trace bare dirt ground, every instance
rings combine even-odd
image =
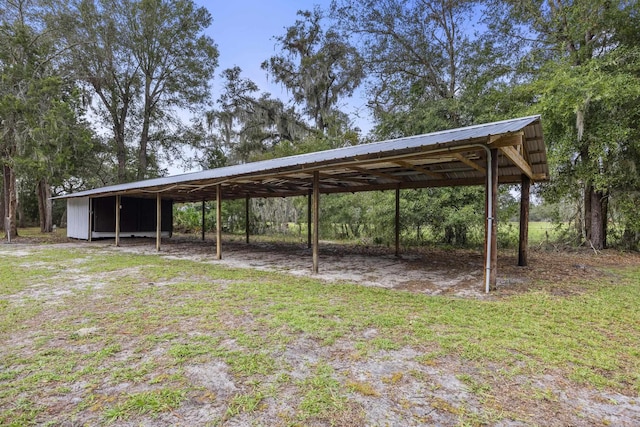
[[[331,346],[323,346],[302,337],[289,344],[281,356],[291,368],[290,376],[303,378],[311,363],[318,360],[332,360],[332,367],[341,379],[373,385],[376,395],[353,394],[354,413],[365,414],[334,421],[338,425],[416,426],[427,425],[458,425],[461,411],[482,413],[485,407],[512,408],[530,400],[513,395],[513,390],[532,390],[546,395],[537,400],[538,405],[521,409],[528,415],[521,420],[510,419],[492,424],[502,426],[546,425],[555,426],[590,425],[640,426],[640,399],[636,396],[579,387],[565,380],[563,376],[547,373],[541,377],[514,376],[509,383],[496,379],[490,401],[483,400],[459,379],[462,374],[473,378],[481,368],[485,378],[491,366],[480,367],[452,356],[431,365],[418,362],[416,350],[408,348],[383,351],[371,358],[354,358],[354,340],[339,340]],[[223,242],[223,260],[215,260],[214,242],[182,237],[163,240],[159,256],[219,264],[236,268],[250,268],[310,277],[333,282],[346,282],[433,295],[447,295],[464,298],[495,299],[537,288],[540,279],[557,283],[551,291],[560,294],[576,291],[561,287],[563,282],[608,277],[607,267],[640,264],[640,255],[605,251],[598,253],[586,250],[568,252],[531,251],[529,267],[516,267],[516,254],[499,254],[498,292],[485,295],[482,280],[483,261],[481,252],[467,250],[413,249],[396,258],[390,248],[342,245],[322,241],[320,253],[320,274],[311,272],[311,250],[302,244]],[[224,405],[210,403],[199,404],[195,401],[172,412],[155,417],[143,417],[120,425],[207,425],[224,414]],[[243,390],[244,384],[236,384],[223,362],[209,365],[186,366],[186,374],[192,381],[222,399]],[[124,239],[117,249],[112,240],[55,243],[49,247],[93,248],[108,251],[155,254],[154,240],[149,239]],[[267,410],[244,414],[225,423],[230,426],[271,425],[279,412],[286,411],[288,401],[272,402],[267,399],[264,406]],[[76,286],[88,282],[99,295],[99,277],[77,276]],[[12,256],[31,252],[30,242],[12,245]],[[39,289],[32,287],[27,298],[38,298]],[[365,330],[365,339],[375,338],[377,330]],[[56,294],[47,293],[48,304],[55,304]],[[80,422],[91,424],[97,421],[89,417]]]
[[[330,282],[345,282],[391,289],[398,289],[431,295],[446,295],[475,298],[490,298],[522,292],[536,286],[540,280],[558,283],[556,292],[566,292],[561,285],[567,281],[586,280],[608,275],[605,269],[640,264],[640,254],[635,253],[623,254],[614,250],[595,252],[589,249],[530,250],[528,267],[517,267],[517,253],[501,251],[498,260],[497,292],[489,295],[485,293],[483,278],[484,263],[483,254],[479,251],[463,249],[413,248],[401,251],[400,256],[396,258],[393,248],[335,243],[321,240],[319,254],[319,273],[312,273],[312,250],[302,243],[252,242],[248,244],[238,239],[223,240],[222,251],[222,260],[215,260],[216,249],[214,241],[208,239],[204,241],[190,236],[181,236],[162,240],[160,255],[172,258],[180,258],[217,263],[234,268],[251,268],[264,271],[282,272],[297,276],[306,276]],[[150,254],[156,253],[154,239],[123,239],[120,248],[115,248],[112,240],[96,241],[88,244],[122,251]],[[84,246],[88,242],[74,242]]]

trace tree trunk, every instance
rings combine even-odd
[[[147,171],[148,161],[147,154],[151,117],[154,109],[152,92],[151,87],[151,76],[147,74],[145,84],[143,119],[142,128],[140,136],[137,171],[137,179],[140,180],[144,179]]]
[[[592,238],[592,198],[593,188],[591,184],[585,185],[584,194],[584,226],[583,235],[585,242],[589,242]]]
[[[590,242],[594,249],[599,250],[604,249],[604,219],[602,210],[603,206],[602,202],[603,196],[603,192],[599,191],[593,191],[592,188],[590,200],[591,198],[591,237]]]
[[[3,218],[4,219],[0,220],[0,231],[4,232],[5,228],[5,223],[4,218],[6,217],[5,212],[5,194],[6,194],[4,186],[4,175],[3,173],[0,177],[1,182],[2,180],[2,185],[0,188],[0,215],[1,213]]]
[[[139,149],[138,154],[137,177],[138,181],[144,179],[146,174],[148,165],[147,160],[148,143],[148,139],[150,124],[150,116],[151,112],[145,107],[142,129],[140,137]]]
[[[608,221],[608,211],[609,191],[603,193],[603,196],[601,201],[602,209],[602,216],[603,220],[602,225],[603,231],[602,229],[603,237],[603,248],[607,248]]]
[[[452,226],[445,226],[445,230],[444,241],[446,244],[453,244],[454,236],[454,231]]]
[[[17,189],[17,186],[16,189],[16,226],[18,229],[21,228],[25,228],[25,218],[24,209],[20,199],[20,193]]]
[[[10,240],[18,236],[16,219],[17,205],[16,180],[15,171],[7,165],[3,165],[3,177],[5,201],[4,202],[5,208],[3,217],[3,221],[5,224],[5,233]]]
[[[126,146],[124,140],[124,130],[121,135],[116,127],[116,133],[114,137],[116,144],[116,153],[118,164],[118,183],[122,183],[126,182],[126,167],[127,159]]]
[[[51,190],[45,177],[37,182],[36,191],[38,200],[40,231],[43,233],[53,232],[52,206],[51,195]]]

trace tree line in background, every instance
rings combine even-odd
[[[573,224],[571,242],[601,248],[613,243],[637,250],[640,240],[640,176],[640,21],[638,1],[584,0],[333,0],[328,7],[298,12],[298,19],[274,38],[279,52],[260,64],[271,80],[283,85],[290,99],[280,99],[262,91],[235,66],[217,75],[218,99],[213,99],[211,87],[217,66],[218,48],[206,32],[216,14],[187,0],[1,0],[0,15],[0,162],[2,166],[2,205],[7,231],[15,236],[18,221],[38,217],[43,231],[52,229],[51,195],[93,187],[165,175],[164,164],[182,162],[208,168],[417,134],[531,114],[542,114],[552,182],[536,188],[538,201],[550,209],[547,216]],[[437,240],[463,245],[472,243],[482,222],[484,198],[480,188],[403,190],[402,199],[404,232],[420,237],[425,229]],[[350,237],[377,236],[391,229],[393,194],[387,193],[323,196],[325,228]],[[253,201],[254,224],[305,223],[304,200]],[[364,94],[375,125],[369,135],[363,135],[344,111],[346,101],[358,90]],[[513,213],[514,197],[507,188],[501,190],[501,219],[508,220]],[[229,225],[243,216],[243,208],[230,202],[225,216]]]

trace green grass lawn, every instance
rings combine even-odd
[[[430,392],[424,403],[433,410],[427,415],[411,412],[419,403],[398,398],[398,416],[409,425],[422,421],[477,425],[506,420],[545,425],[531,407],[552,408],[559,405],[559,390],[536,383],[550,375],[570,389],[593,389],[637,399],[640,390],[640,264],[610,272],[609,280],[578,283],[580,291],[561,298],[545,291],[544,285],[518,295],[484,301],[439,297],[346,284],[332,284],[280,274],[222,268],[216,264],[125,253],[93,247],[81,249],[27,245],[1,247],[0,252],[0,425],[143,423],[147,420],[188,423],[196,408],[209,408],[212,415],[207,424],[220,425],[232,420],[272,425],[356,425],[367,422],[365,403],[390,399],[410,384]],[[462,383],[471,400],[479,404],[446,401],[428,378],[437,369],[448,371]],[[193,379],[194,368],[221,365],[235,386],[226,396]],[[361,376],[353,367],[376,361],[389,364],[395,355],[407,355],[406,368],[376,377]]]

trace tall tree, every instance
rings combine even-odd
[[[335,28],[322,28],[323,13],[318,7],[312,11],[298,11],[299,19],[291,26],[287,28],[285,34],[275,38],[282,51],[282,55],[277,55],[262,63],[262,67],[269,72],[276,82],[283,84],[292,94],[295,102],[303,106],[305,114],[314,121],[316,129],[324,133],[335,125],[336,112],[341,98],[351,96],[363,79],[362,59],[357,50],[348,43],[348,38]]]
[[[218,52],[213,40],[203,33],[211,23],[211,14],[203,7],[197,7],[192,0],[80,0],[72,5],[65,13],[64,27],[67,43],[73,53],[73,67],[99,101],[99,111],[111,131],[118,162],[118,182],[129,180],[127,173],[128,164],[133,163],[136,179],[144,179],[151,174],[150,149],[157,149],[163,143],[175,144],[178,139],[173,136],[181,131],[176,113],[180,108],[191,111],[202,110],[208,104],[210,93],[210,81],[217,63]],[[137,153],[133,162],[128,158],[130,151]]]
[[[468,26],[475,2],[468,0],[437,0],[433,1],[387,0],[333,0],[331,6],[332,14],[344,30],[358,39],[369,77],[368,92],[374,115],[382,127],[383,133],[402,133],[402,127],[409,126],[404,132],[410,134],[461,126],[469,122],[470,118],[464,117],[460,100],[464,92],[465,81],[471,72],[469,65],[472,43]]]
[[[273,98],[269,93],[260,93],[257,85],[253,81],[241,77],[241,68],[235,67],[222,71],[222,92],[217,102],[218,108],[209,112],[206,116],[206,125],[210,132],[208,149],[209,153],[224,153],[229,163],[242,163],[261,158],[282,142],[297,143],[314,132],[303,120],[293,107],[287,106],[280,100]]]
[[[28,100],[31,111],[24,117],[29,130],[29,137],[21,154],[16,160],[17,170],[21,176],[27,176],[36,181],[35,189],[38,202],[39,218],[41,232],[51,232],[53,223],[52,200],[52,186],[59,186],[66,179],[76,174],[82,167],[83,162],[89,162],[95,152],[92,142],[92,133],[87,122],[79,119],[83,111],[78,90],[71,81],[66,81],[58,76],[52,76],[33,83]]]
[[[599,0],[565,1],[561,0],[525,2],[506,0],[494,2],[490,27],[493,33],[503,38],[497,42],[512,45],[516,43],[523,47],[518,68],[524,72],[530,85],[525,85],[517,90],[528,95],[528,102],[544,113],[547,139],[550,143],[550,155],[559,173],[553,181],[559,193],[567,192],[580,187],[583,203],[583,239],[598,250],[606,246],[609,200],[620,181],[621,174],[631,178],[619,161],[623,153],[637,150],[638,121],[635,105],[640,101],[638,41],[629,34],[637,34],[638,2]]]
[[[35,77],[40,69],[33,31],[28,25],[27,9],[29,5],[27,1],[20,1],[15,3],[3,2],[0,31],[0,124],[0,141],[3,183],[4,209],[2,221],[8,238],[17,236],[16,214],[17,208],[17,187],[16,182],[15,159],[20,146],[26,134],[26,130],[21,119],[21,110],[26,107],[28,84],[30,77]]]
[[[479,59],[493,55],[492,51],[478,41],[470,29],[479,2],[469,0],[334,0],[331,4],[331,13],[345,32],[358,41],[367,73],[367,92],[376,124],[374,131],[378,138],[402,137],[473,124],[477,114],[483,114],[487,105],[478,105],[479,94],[485,91],[501,76],[501,72]],[[412,221],[419,231],[425,219],[431,220],[433,233],[448,243],[466,244],[468,229],[473,222],[481,222],[481,209],[464,209],[460,199],[482,207],[482,192],[478,189],[433,189],[414,192],[410,195],[403,195],[404,203],[409,203],[416,208],[417,219],[407,219],[407,225]],[[446,218],[439,217],[433,212],[447,212]]]
[[[117,161],[117,182],[124,182],[128,180],[127,173],[132,115],[141,90],[141,84],[138,65],[127,44],[125,12],[126,1],[106,1],[96,2],[89,0],[68,4],[59,4],[52,12],[50,19],[60,24],[71,53],[71,67],[77,75],[79,81],[83,81],[88,87],[90,93],[97,97],[99,117],[111,133],[111,140]]]
[[[172,131],[166,127],[167,120],[171,118],[174,108],[180,108],[195,112],[203,109],[208,103],[210,95],[210,81],[217,65],[218,51],[211,38],[202,33],[213,22],[210,13],[203,7],[196,7],[192,0],[142,0],[132,4],[132,11],[127,29],[131,34],[131,48],[139,66],[141,79],[144,83],[142,107],[142,126],[139,137],[137,175],[137,179],[147,178],[148,148],[150,142],[161,142],[163,133]]]
[[[43,231],[51,231],[50,182],[63,176],[77,163],[79,157],[72,154],[87,147],[90,135],[84,126],[78,122],[77,98],[74,94],[74,84],[60,75],[59,62],[61,51],[55,47],[56,43],[41,21],[39,4],[34,1],[23,0],[14,2],[3,2],[0,32],[0,90],[1,144],[5,206],[4,216],[8,221],[6,231],[9,237],[17,236],[16,214],[17,206],[16,183],[20,175],[28,175],[37,182],[37,193],[39,197],[41,227]]]

